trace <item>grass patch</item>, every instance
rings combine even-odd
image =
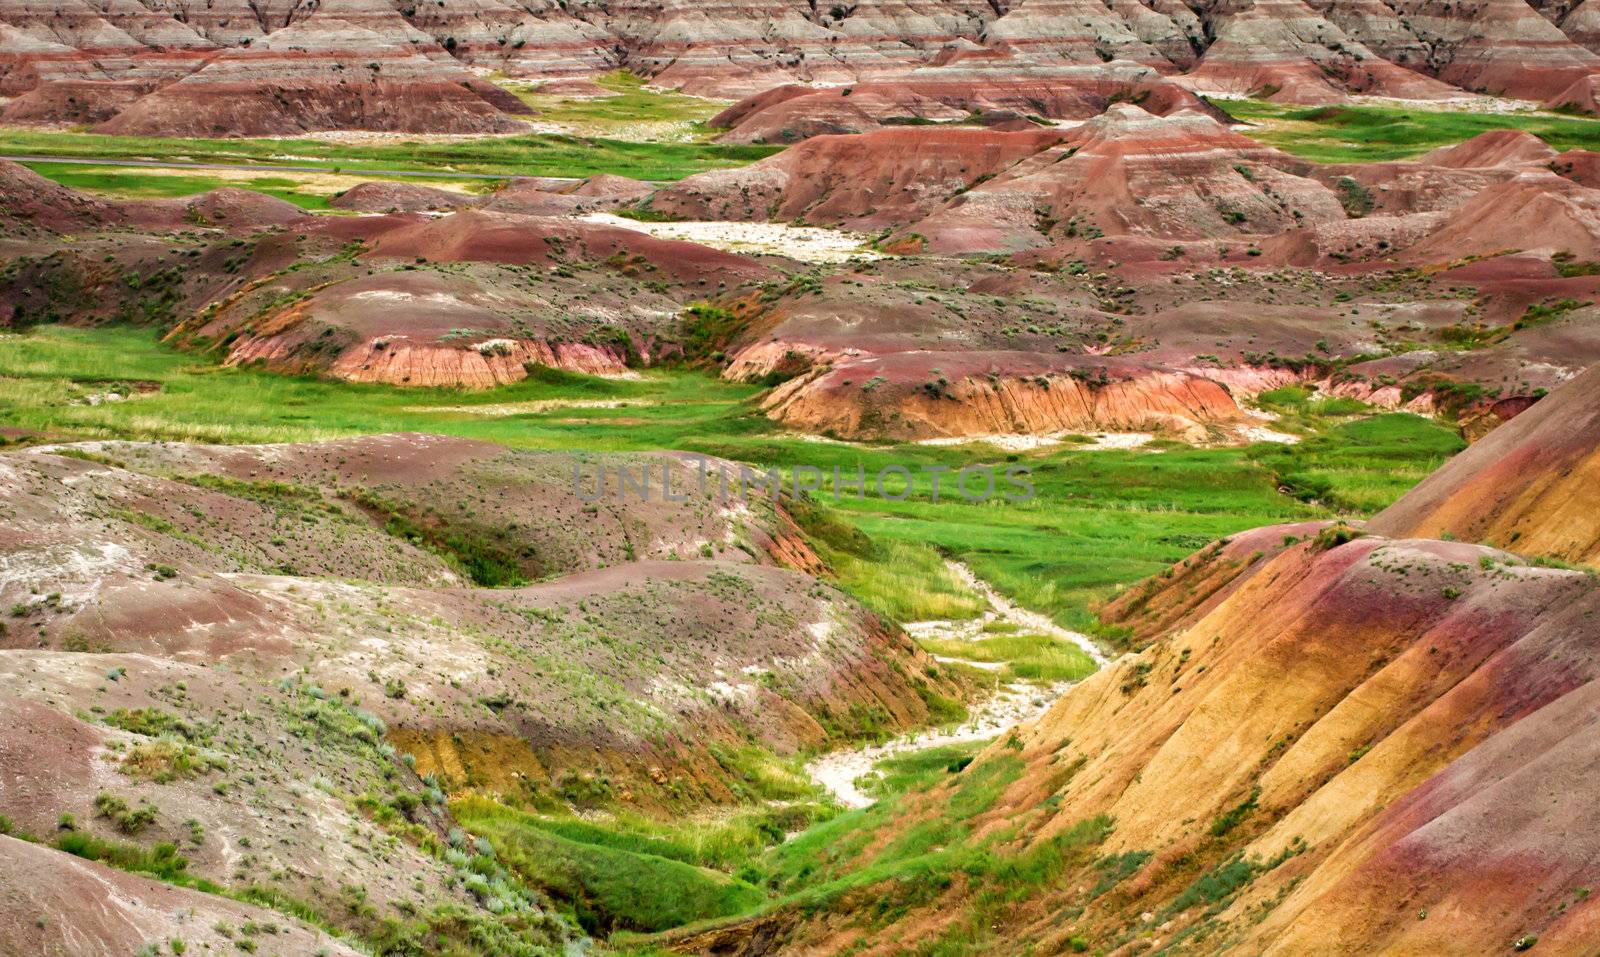
[[[958,773],[966,768],[980,750],[987,745],[987,741],[965,742],[920,750],[894,756],[879,762],[874,769],[874,774],[863,779],[861,785],[863,792],[879,799],[927,789],[951,774]]]
[[[1006,663],[1005,678],[1049,682],[1082,680],[1098,669],[1095,663],[1084,651],[1072,643],[1046,635],[1032,634],[1006,634],[973,641],[957,639],[923,639],[919,642],[929,652],[938,655],[985,663]]]
[[[54,844],[57,849],[87,860],[100,862],[121,870],[145,875],[173,884],[212,893],[222,893],[222,887],[188,873],[188,860],[178,853],[176,846],[170,843],[158,843],[148,848],[126,842],[108,841],[80,831],[68,831],[59,836]]]
[[[0,132],[0,154],[63,158],[124,159],[316,168],[349,174],[388,170],[477,174],[495,176],[586,176],[607,173],[654,181],[671,181],[711,169],[740,167],[778,151],[779,147],[701,143],[657,143],[549,134],[455,140],[447,142],[391,142],[355,145],[308,139],[199,139],[119,136],[3,128]]]
[[[144,172],[135,167],[122,168],[88,166],[54,163],[27,163],[30,169],[61,185],[87,192],[128,198],[151,199],[182,198],[225,187],[239,187],[283,199],[307,210],[325,210],[329,208],[328,196],[299,189],[294,179],[283,176],[264,176],[241,180],[199,173],[178,175]]]
[[[714,135],[717,131],[707,129],[702,124],[727,106],[725,102],[686,95],[676,91],[648,87],[645,79],[624,69],[592,78],[595,83],[614,95],[596,99],[569,97],[542,92],[542,85],[503,81],[506,88],[536,111],[538,121],[572,126],[581,131],[608,132],[628,138],[639,132],[650,132],[662,125],[683,126],[683,133],[697,139]]]
[[[868,557],[836,552],[824,555],[841,579],[869,607],[897,621],[916,621],[942,619],[969,619],[983,613],[987,603],[968,587],[945,565],[943,557],[937,549],[908,540],[891,540],[874,549]]]
[[[1540,113],[1495,114],[1380,106],[1339,106],[1297,107],[1256,100],[1220,100],[1217,104],[1236,118],[1258,125],[1244,131],[1247,136],[1292,154],[1322,163],[1375,162],[1410,158],[1497,129],[1519,129],[1534,134],[1557,150],[1600,148],[1600,120]]]
[[[1350,420],[1292,446],[1256,446],[1254,458],[1274,472],[1282,488],[1303,501],[1320,505],[1344,517],[1362,516],[1383,509],[1466,445],[1454,432],[1407,414],[1391,413]]]
[[[766,895],[754,886],[721,873],[657,854],[575,839],[584,832],[568,829],[569,837],[552,831],[540,818],[479,798],[469,798],[451,805],[462,824],[490,841],[502,862],[528,885],[541,888],[570,904],[579,923],[591,933],[608,933],[620,929],[654,932],[709,918],[728,916],[752,909],[765,901]]]

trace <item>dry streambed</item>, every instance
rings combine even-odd
[[[821,263],[841,263],[856,259],[880,259],[881,255],[870,248],[868,237],[847,231],[808,226],[796,226],[780,223],[703,221],[644,222],[606,213],[591,213],[578,218],[586,222],[629,229],[663,239],[684,240],[720,250],[748,255],[779,255],[804,262]]]
[[[805,766],[810,777],[845,807],[862,809],[876,800],[857,785],[883,759],[917,751],[992,738],[1010,727],[1032,720],[1043,714],[1076,683],[1070,682],[1046,683],[1012,682],[1000,685],[992,695],[974,708],[966,722],[950,728],[927,729],[880,744],[824,754]],[[1065,640],[1082,649],[1101,668],[1110,661],[1088,636],[1061,627],[1045,616],[1015,605],[978,577],[963,563],[947,562],[949,569],[968,587],[988,601],[989,609],[984,615],[968,620],[945,620],[908,623],[905,627],[914,637],[978,641],[998,623]],[[999,668],[1004,666],[940,656],[940,661],[953,661],[982,668]]]

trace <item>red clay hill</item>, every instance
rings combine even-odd
[[[1120,103],[1073,128],[1018,131],[917,127],[814,137],[744,169],[703,173],[656,191],[651,209],[692,219],[791,220],[878,232],[878,248],[911,258],[859,264],[842,273],[752,296],[735,292],[717,302],[744,322],[723,344],[729,378],[789,380],[764,400],[769,414],[798,428],[850,437],[930,438],[1108,428],[1164,430],[1193,439],[1246,425],[1240,400],[1293,381],[1389,407],[1468,413],[1475,436],[1600,357],[1593,317],[1600,254],[1600,201],[1588,153],[1559,153],[1528,133],[1498,130],[1407,162],[1318,165],[1259,144],[1204,113],[1185,110],[1163,117]]]
[[[1295,103],[1332,102],[1358,94],[1442,100],[1473,91],[1592,110],[1600,56],[1600,13],[1572,0],[1367,0],[1194,0],[1158,3],[1046,0],[975,6],[935,0],[907,5],[776,5],[749,1],[714,8],[636,3],[595,6],[406,3],[342,0],[316,4],[262,4],[223,0],[203,8],[8,0],[0,6],[0,95],[15,97],[0,114],[9,123],[83,124],[125,134],[251,135],[348,128],[418,132],[487,133],[514,129],[526,109],[483,77],[581,77],[621,67],[697,94],[760,97],[736,109],[735,137],[780,141],[824,132],[869,129],[886,120],[938,120],[969,112],[1079,119],[1109,99],[1143,100],[1162,113],[1181,107],[1197,93],[1264,96]],[[835,88],[768,92],[797,82]]]
[[[454,198],[381,183],[352,191],[351,205],[380,203],[387,209],[457,203],[462,207],[440,217],[426,212],[317,217],[265,195],[229,188],[180,200],[121,202],[93,198],[57,186],[18,166],[3,164],[1,184],[16,201],[0,207],[10,227],[0,245],[7,263],[0,315],[15,326],[69,314],[79,323],[131,318],[167,325],[177,342],[220,351],[225,362],[399,384],[483,387],[522,379],[529,363],[608,375],[679,352],[678,317],[685,303],[778,276],[776,269],[747,257],[574,218],[569,213],[616,203],[638,185],[613,177],[574,186],[521,180],[490,196]],[[504,211],[531,207],[562,215],[531,215]],[[178,247],[165,239],[177,232],[187,236]]]

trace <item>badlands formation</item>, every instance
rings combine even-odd
[[[585,513],[564,455],[516,453],[483,442],[394,434],[310,445],[230,446],[111,442],[39,447],[0,455],[0,599],[9,610],[0,642],[0,798],[6,834],[0,844],[0,953],[133,954],[153,941],[230,950],[268,926],[270,953],[333,954],[325,930],[387,942],[383,953],[556,954],[577,936],[541,896],[509,890],[503,870],[442,852],[463,844],[444,795],[478,787],[535,800],[617,801],[665,815],[738,802],[760,784],[730,756],[744,749],[822,747],[872,728],[916,728],[962,687],[900,631],[813,576],[818,561],[781,508],[720,508],[713,498],[632,503]],[[594,468],[668,470],[680,488],[694,487],[694,466],[667,455],[603,458]],[[228,897],[269,906],[345,895],[321,930]],[[17,839],[65,833],[77,858]],[[170,878],[178,887],[114,871],[97,859]],[[153,859],[117,857],[128,841],[157,847]],[[431,931],[392,915],[431,915]],[[513,914],[513,934],[482,914]]]
[[[0,954],[581,955],[1516,954],[1592,956],[1600,931],[1596,748],[1600,534],[1600,151],[1600,0],[949,0],[824,4],[299,0],[0,0],[0,132],[21,156],[0,173]],[[1019,505],[716,497],[673,446],[750,459],[1035,465],[1043,496]],[[224,184],[326,160],[330,195]],[[624,495],[630,469],[669,477],[682,497]],[[1064,553],[1104,574],[1084,586],[1057,561]],[[872,773],[827,783],[806,769],[828,764]],[[976,727],[1037,715],[978,747]],[[574,461],[616,484],[585,496]]]
[[[766,415],[797,430],[846,439],[933,439],[1109,430],[1155,432],[1198,443],[1238,440],[1260,426],[1248,406],[1257,394],[1294,384],[1379,406],[1459,417],[1475,438],[1600,358],[1592,311],[1600,293],[1600,192],[1594,153],[1555,150],[1527,132],[1499,129],[1406,161],[1318,164],[1261,144],[1202,109],[1181,108],[1164,117],[1123,102],[1069,128],[886,127],[853,134],[817,134],[755,164],[658,185],[605,175],[580,181],[522,178],[477,195],[399,183],[364,183],[331,201],[350,215],[315,215],[257,193],[225,189],[177,200],[122,200],[75,192],[11,164],[0,168],[9,263],[0,276],[0,314],[16,329],[58,319],[82,323],[129,319],[160,325],[173,344],[221,353],[229,364],[395,385],[488,387],[520,380],[536,365],[613,377],[665,362],[709,367],[729,379],[773,386],[760,401]],[[860,238],[862,256],[806,263],[803,249],[716,242],[717,222],[840,229]],[[678,225],[595,215],[607,211],[694,223],[698,243],[649,235]]]
[[[1111,99],[1146,101],[1163,113],[1192,101],[1195,93],[1262,96],[1291,103],[1322,103],[1360,95],[1443,101],[1476,92],[1593,112],[1600,83],[1600,14],[1589,0],[1038,0],[974,5],[935,0],[914,3],[620,4],[337,0],[303,3],[211,2],[205,6],[9,0],[0,5],[0,96],[14,97],[0,113],[4,122],[86,124],[105,133],[208,136],[273,135],[306,130],[341,129],[485,133],[525,128],[526,106],[488,81],[491,75],[543,79],[582,76],[621,67],[690,93],[726,97],[760,94],[763,123],[744,134],[777,139],[863,128],[889,117],[939,119],[976,111],[1081,119]],[[864,105],[802,87],[792,83],[859,86]]]

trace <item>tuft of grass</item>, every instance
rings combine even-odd
[[[909,752],[884,759],[874,767],[875,773],[862,781],[862,789],[873,797],[881,799],[915,791],[923,791],[949,776],[964,770],[987,742],[958,743]]]
[[[975,641],[956,639],[922,639],[920,643],[929,653],[976,662],[1008,664],[1004,674],[1006,678],[1042,682],[1079,681],[1098,670],[1096,664],[1084,651],[1071,643],[1051,636],[1035,634],[1004,634]]]
[[[963,620],[978,616],[987,608],[986,602],[962,582],[944,563],[943,556],[935,549],[912,541],[892,540],[875,549],[869,557],[833,552],[824,555],[843,583],[868,606],[896,621]]]

